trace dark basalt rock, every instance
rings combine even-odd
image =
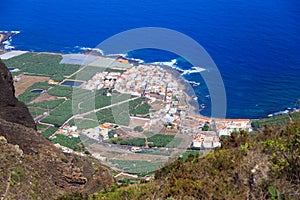
[[[0,61],[0,118],[10,122],[17,123],[36,130],[36,126],[34,121],[31,116],[28,109],[23,102],[19,102],[17,98],[15,96],[15,91],[13,83],[13,78],[11,74],[7,68],[1,60]]]

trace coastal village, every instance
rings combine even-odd
[[[61,58],[57,67],[66,65],[71,66],[90,60],[88,65],[73,71],[61,79],[45,78],[44,83],[45,87],[35,88],[31,86],[38,83],[32,82],[40,74],[29,73],[18,67],[18,63],[14,61],[20,59],[23,63],[26,56],[53,56],[52,54],[42,53],[35,54],[22,51],[11,51],[0,55],[1,60],[7,61],[9,69],[14,76],[16,90],[19,90],[18,84],[30,77],[31,85],[29,83],[26,88],[20,88],[30,97],[34,92],[36,96],[27,102],[37,124],[42,134],[52,141],[66,153],[73,153],[85,156],[89,154],[103,161],[107,161],[117,168],[134,173],[121,164],[127,160],[143,160],[160,163],[176,152],[180,154],[187,150],[209,150],[221,146],[220,137],[242,130],[251,131],[251,119],[216,119],[203,116],[195,112],[195,108],[188,102],[192,100],[185,92],[186,87],[190,87],[176,72],[157,65],[150,65],[138,64],[122,57],[112,58],[80,54],[72,56],[68,55],[53,55]],[[109,104],[98,107],[94,110],[88,110],[76,115],[65,113],[54,115],[60,110],[68,112],[64,106],[72,101],[70,94],[66,95],[61,92],[65,90],[72,92],[72,88],[93,92],[99,92],[101,99],[110,99]],[[108,120],[107,115],[100,113],[124,104],[129,104],[128,123],[118,123],[119,116],[112,115]],[[60,138],[71,138],[71,141],[80,140],[84,136],[85,142],[74,148]],[[129,96],[129,98],[112,103],[115,94]],[[43,106],[42,112],[37,113],[36,105]],[[154,137],[167,141],[164,145],[159,141],[154,141]],[[61,102],[53,108],[48,102]],[[83,100],[77,107],[80,108],[87,103]],[[91,119],[93,113],[98,119]],[[55,122],[64,116],[60,123]],[[80,146],[85,146],[85,152]],[[179,152],[178,149],[185,150]],[[81,76],[85,77],[78,80]]]

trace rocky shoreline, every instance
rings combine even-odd
[[[6,50],[10,50],[14,48],[13,46],[10,46],[10,43],[11,37],[19,33],[18,31],[0,31],[0,50],[4,51]]]

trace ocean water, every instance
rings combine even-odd
[[[163,1],[153,0],[136,1],[130,0],[117,1],[83,0],[51,1],[46,0],[2,1],[1,8],[0,30],[17,30],[22,32],[13,37],[12,45],[21,50],[40,51],[51,51],[64,53],[79,52],[81,47],[94,47],[107,38],[122,31],[140,27],[160,27],[169,28],[183,33],[191,37],[204,47],[213,59],[221,73],[225,86],[227,97],[227,117],[236,118],[257,118],[264,117],[271,113],[291,107],[300,96],[300,2],[296,0],[267,0],[263,1],[255,0],[234,0],[230,1],[222,0],[209,1],[199,0],[174,1],[168,0]],[[191,65],[176,55],[166,52],[150,49],[145,49],[127,53],[129,57],[138,58],[148,62],[169,62],[176,59],[176,66],[184,70],[190,69]],[[200,86],[193,86],[199,102],[207,106],[200,113],[210,116],[210,100],[208,91],[200,75],[193,73],[185,75],[186,79],[200,83]]]

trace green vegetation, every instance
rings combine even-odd
[[[49,76],[54,80],[59,82],[63,80],[64,76],[68,76],[72,74],[78,70],[80,66],[76,65],[59,64],[62,59],[62,56],[57,54],[37,53],[25,53],[27,54],[20,55],[5,61],[4,61],[7,67],[12,67],[20,69],[20,73],[24,72],[30,74],[42,75]]]
[[[263,128],[265,124],[271,125],[274,126],[283,126],[287,124],[289,121],[290,123],[290,119],[288,114],[284,114],[284,115],[275,116],[270,118],[266,118],[258,120],[254,120],[252,123],[252,126],[255,128]]]
[[[29,111],[32,117],[34,118],[41,115],[46,112],[47,112],[47,109],[32,107],[28,109],[30,110]]]
[[[170,156],[172,152],[171,150],[167,150],[153,149],[149,149],[147,150],[143,150],[135,152],[135,153],[148,154],[157,155]]]
[[[71,137],[71,138],[67,136],[59,134],[56,134],[56,139],[55,137],[52,141],[53,143],[57,143],[61,145],[69,148],[75,151],[84,151],[84,147],[82,143],[81,144],[81,139],[79,138],[75,138]]]
[[[211,131],[212,130],[210,126],[206,123],[202,128],[203,131]]]
[[[117,167],[129,173],[135,174],[139,174],[143,173],[147,174],[153,172],[163,164],[162,161],[151,161],[153,162],[138,160],[108,160]]]
[[[140,98],[133,101],[130,101],[129,104],[129,108],[130,114],[136,115],[137,114],[143,115],[148,114],[149,114],[149,110],[151,109],[151,106],[147,103],[145,98]]]
[[[99,124],[99,122],[98,121],[88,120],[83,120],[77,121],[76,119],[76,123],[75,125],[79,127],[77,128],[85,129],[97,127]]]
[[[202,152],[197,150],[187,150],[187,151],[183,153],[182,157],[183,161],[187,161],[188,158],[191,157],[191,156],[196,158],[197,157],[202,155]]]
[[[96,116],[99,122],[99,124],[102,124],[106,122],[115,123],[119,124],[120,125],[125,125],[127,126],[129,124],[130,120],[128,113],[124,112],[122,112],[123,110],[124,109],[120,106],[115,106],[113,109],[111,108],[104,109],[97,112],[96,111]],[[90,119],[94,119],[95,117],[95,113],[91,113],[93,114],[86,115],[85,118]]]
[[[171,142],[166,145],[167,148],[177,148],[182,141],[182,138],[173,138]]]
[[[77,192],[74,193],[66,194],[56,199],[59,200],[91,200],[87,194],[84,194]]]
[[[299,120],[300,118],[300,112],[294,112],[290,114],[291,118],[294,120]]]
[[[50,85],[46,82],[39,82],[37,83],[36,83],[31,86],[24,91],[26,92],[24,92],[18,96],[18,99],[23,102],[27,103],[33,100],[41,94],[38,93],[34,93],[30,91],[36,89],[41,89],[46,90],[50,88],[52,86]]]
[[[70,79],[77,80],[87,81],[91,79],[96,73],[103,71],[103,69],[98,67],[88,66],[86,67],[79,72],[72,76]]]
[[[174,138],[174,136],[170,135],[169,135],[156,134],[148,138],[149,146],[150,147],[166,147]],[[142,147],[142,146],[146,146],[145,141],[146,143],[146,139],[144,138],[138,138],[125,140],[125,139],[116,138],[112,138],[107,141],[108,142],[121,145],[137,146]]]
[[[188,151],[181,158],[155,172],[155,180],[148,183],[114,189],[109,192],[98,195],[99,198],[112,199],[179,199],[221,199],[299,199],[300,169],[300,121],[295,121],[284,128],[271,128],[267,125],[264,131],[255,135],[251,135],[243,131],[222,138],[222,147],[208,153],[200,157],[197,155],[199,151]]]
[[[72,96],[73,88],[68,86],[60,86],[58,85],[52,88],[52,89],[48,91],[48,94],[55,96],[64,97],[71,98]]]
[[[10,185],[13,186],[20,183],[22,179],[26,178],[25,177],[25,173],[22,168],[18,167],[16,167],[11,173]]]
[[[51,112],[50,116],[48,116],[42,120],[41,121],[41,122],[48,123],[52,124],[58,127],[62,125],[63,125],[63,123],[73,115],[72,110],[72,102],[71,100],[67,100],[67,101],[63,103],[54,110]]]
[[[276,126],[283,126],[287,125],[291,121],[300,119],[300,113],[298,112],[291,112],[293,113],[284,114],[268,118],[258,119],[260,120],[254,120],[252,123],[252,127],[256,129],[261,128],[263,128],[267,123],[267,125]]]
[[[136,128],[135,126],[133,130],[139,132],[143,132],[144,129],[140,126],[136,126]]]
[[[48,128],[42,132],[42,134],[45,138],[49,139],[49,137],[55,133],[55,132],[59,129],[54,127],[50,127]]]
[[[40,130],[47,129],[49,126],[43,124],[37,123],[37,129]]]
[[[55,99],[57,100],[52,100],[40,102],[27,105],[27,106],[32,107],[46,108],[46,109],[50,108],[48,109],[53,109],[55,108],[65,101],[64,99]]]
[[[91,79],[96,73],[105,72],[118,72],[122,73],[124,71],[110,68],[103,68],[92,66],[87,66],[82,70],[71,77],[70,79],[86,81]]]

